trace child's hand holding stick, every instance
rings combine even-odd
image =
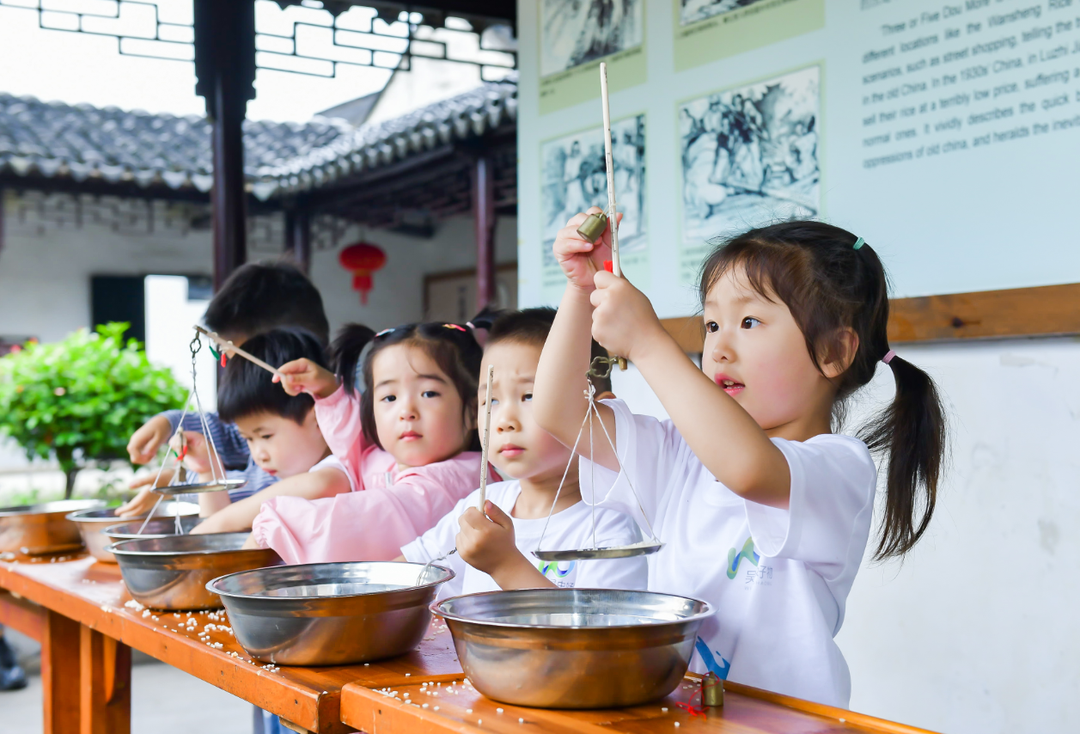
[[[310,394],[318,398],[326,398],[333,394],[339,386],[337,376],[309,359],[303,358],[286,363],[278,369],[272,381],[280,383],[287,394],[294,396],[304,393]]]
[[[592,337],[612,354],[622,355],[634,361],[641,360],[642,350],[654,345],[663,343],[666,333],[647,297],[627,280],[604,271],[594,274],[595,289],[590,295],[590,302],[593,306],[592,319]]]

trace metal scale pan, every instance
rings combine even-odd
[[[536,550],[531,553],[539,559],[545,561],[566,561],[604,559],[618,559],[652,554],[657,552],[665,545],[657,540],[648,539],[638,543],[611,547],[560,550]]]
[[[153,492],[166,496],[172,496],[232,490],[246,484],[246,480],[238,479],[221,478],[213,481],[194,483],[184,483],[154,488]]]

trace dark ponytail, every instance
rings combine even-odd
[[[338,332],[329,349],[332,367],[333,371],[341,381],[348,395],[354,394],[362,378],[360,361],[364,348],[371,342],[375,335],[374,331],[365,325],[353,323],[345,326]]]
[[[751,287],[769,300],[780,300],[789,308],[804,337],[811,357],[817,369],[843,351],[842,332],[848,328],[858,336],[858,348],[848,368],[833,381],[837,391],[834,415],[841,415],[844,400],[872,380],[882,359],[888,355],[897,390],[892,404],[858,433],[869,449],[887,463],[886,497],[874,560],[900,556],[912,549],[924,533],[933,514],[947,442],[946,419],[938,392],[930,376],[915,366],[891,354],[887,333],[889,310],[887,277],[878,255],[862,239],[838,227],[815,221],[788,221],[752,230],[719,244],[703,265],[700,282],[702,303],[715,283],[735,266],[742,269]]]
[[[894,401],[880,414],[863,427],[858,435],[873,453],[887,457],[887,490],[878,542],[874,558],[880,560],[905,554],[919,541],[928,526],[934,511],[946,442],[946,420],[936,385],[927,373],[900,357],[894,356],[888,361],[896,383]]]

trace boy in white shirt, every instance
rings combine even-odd
[[[488,485],[485,514],[478,509],[479,490],[459,502],[435,527],[401,550],[406,561],[425,563],[457,549],[457,553],[438,562],[454,570],[457,577],[440,588],[439,598],[500,589],[558,587],[645,589],[647,584],[647,563],[644,557],[548,563],[533,556],[543,535],[543,550],[558,550],[594,547],[592,508],[581,500],[576,460],[567,472],[572,452],[540,428],[532,417],[532,386],[540,354],[556,313],[552,308],[534,308],[505,314],[494,322],[487,342],[481,372],[485,376],[489,365],[494,365],[489,457],[501,475],[515,479]],[[640,532],[631,517],[617,511],[596,508],[595,544],[601,547],[630,544],[640,541]],[[486,385],[482,383],[479,404],[480,426],[484,421]],[[556,494],[565,471],[567,477],[556,502]],[[609,391],[609,384],[597,384],[597,391]],[[587,388],[583,374],[580,389]],[[594,342],[594,351],[605,354]]]

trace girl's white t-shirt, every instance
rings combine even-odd
[[[323,469],[330,468],[336,469],[344,473],[348,479],[350,487],[350,491],[356,491],[356,489],[353,478],[339,458],[333,454],[329,455],[310,468],[307,473],[312,473]]]
[[[633,414],[622,400],[604,401],[615,413],[617,449],[626,477],[597,465],[593,468],[597,493],[606,493],[603,505],[632,514],[643,528],[648,528],[627,479],[632,482],[648,520],[665,546],[649,558],[649,590],[699,598],[712,604],[717,613],[702,625],[691,668],[699,673],[711,669],[724,679],[825,704],[847,708],[851,694],[848,666],[833,638],[843,623],[845,602],[864,554],[872,519],[877,471],[866,445],[855,438],[832,434],[817,436],[803,442],[772,439],[788,460],[791,478],[790,505],[786,511],[744,500],[715,479],[692,451],[671,422]],[[583,497],[590,498],[590,470],[585,460],[580,471]]]
[[[537,569],[559,587],[602,588],[644,590],[647,585],[647,561],[642,557],[622,559],[547,562],[536,558],[532,552],[538,547],[545,520],[513,518],[516,546]],[[478,489],[461,501],[429,531],[400,550],[409,562],[425,563],[454,549],[459,528],[458,518],[469,508],[477,506],[480,494]],[[560,550],[593,547],[592,507],[580,502],[551,516],[543,541],[543,550]],[[499,586],[489,575],[470,566],[456,553],[437,563],[453,570],[456,577],[439,588],[438,600],[465,594],[498,590]],[[600,548],[640,542],[640,534],[633,520],[626,514],[610,509],[596,508],[596,539]],[[495,482],[487,487],[487,498],[509,516],[521,491],[520,481]]]

